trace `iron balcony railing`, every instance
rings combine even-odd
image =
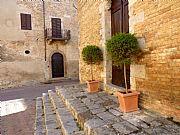
[[[70,30],[65,30],[67,29],[61,30],[63,29],[60,30],[50,28],[46,29],[45,33],[46,32],[46,34],[45,34],[47,39],[50,40],[54,40],[61,41],[70,40],[71,36],[70,34]]]

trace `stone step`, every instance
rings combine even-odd
[[[36,99],[36,115],[35,122],[34,135],[44,135],[45,133],[44,117],[43,106],[42,99],[43,98],[39,97],[37,98]]]
[[[43,101],[44,117],[44,121],[45,125],[46,135],[62,135],[62,132],[60,126],[57,121],[56,118],[56,114],[53,108],[48,95],[47,93],[43,93],[42,99]]]
[[[60,86],[56,87],[56,94],[52,94],[56,97],[59,96],[65,104],[68,109],[70,110],[74,117],[78,122],[80,126],[84,129],[86,135],[127,135],[125,134],[132,135],[148,135],[152,134],[153,135],[160,134],[175,135],[179,135],[180,131],[179,126],[171,122],[164,118],[154,115],[149,114],[144,111],[138,111],[130,113],[123,113],[119,111],[118,102],[116,97],[103,92],[92,93],[88,93],[86,85],[67,85],[65,86]]]
[[[56,113],[56,116],[58,121],[61,126],[62,131],[64,135],[84,135],[84,133],[80,128],[77,122],[69,111],[66,107],[62,100],[63,99],[61,99],[52,91],[48,91],[49,96],[52,104]]]

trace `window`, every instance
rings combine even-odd
[[[24,14],[22,13],[20,14],[21,18],[21,29],[24,30],[32,30],[31,23],[31,14]]]
[[[52,36],[55,38],[61,38],[62,37],[61,28],[61,19],[59,18],[51,18],[52,26]]]

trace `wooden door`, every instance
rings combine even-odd
[[[52,20],[52,37],[55,38],[61,38],[62,37],[61,30],[61,19],[59,18],[52,18],[51,22]]]
[[[56,53],[52,55],[52,78],[63,77],[64,77],[64,64],[63,55],[59,53]]]
[[[121,32],[125,32],[125,33],[129,32],[129,24],[128,7],[128,0],[112,0],[111,15],[112,34],[112,36],[116,34],[117,33]],[[117,85],[121,87],[125,87],[124,78],[124,70],[123,65],[120,67],[118,67],[112,66],[112,84],[113,84]],[[126,66],[127,72],[127,78],[128,88],[130,88],[130,65],[128,65]]]

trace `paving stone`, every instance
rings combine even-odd
[[[90,110],[95,109],[101,108],[103,107],[99,104],[92,104],[94,105],[89,105],[88,107]]]
[[[157,127],[162,125],[162,123],[161,122],[157,120],[154,120],[149,124],[153,127]]]
[[[104,102],[104,100],[103,99],[99,99],[93,102],[96,104],[100,104]]]
[[[175,135],[178,134],[179,135],[180,131],[180,127],[177,125],[172,123],[172,124],[163,125],[162,128],[166,129],[170,132]]]
[[[98,99],[98,95],[95,93],[91,93],[87,95],[87,98],[90,99]]]
[[[77,113],[81,113],[89,111],[89,109],[87,107],[83,106],[84,107],[80,107],[76,106],[78,107],[73,107],[73,111],[76,111]]]
[[[104,101],[104,102],[100,104],[105,107],[106,106],[108,107],[106,108],[110,108],[108,109],[117,107],[117,103],[113,102],[114,101],[106,100],[108,101]]]
[[[78,113],[77,115],[77,119],[81,126],[82,127],[84,127],[84,123],[90,119],[92,119],[94,117],[91,113],[90,111],[86,111],[88,112]]]
[[[91,103],[91,100],[87,98],[83,98],[82,101],[83,103],[88,104],[86,103]]]
[[[77,131],[79,132],[75,132],[72,134],[70,135],[84,135],[84,131]]]
[[[114,102],[118,103],[118,98],[114,96],[108,96],[108,99],[112,100]]]
[[[91,109],[92,114],[98,114],[106,111],[106,108],[103,107],[99,108]]]
[[[87,98],[87,93],[83,92],[76,92],[78,93],[74,93],[73,96],[74,97],[78,98],[79,99]]]
[[[106,97],[110,96],[106,93],[104,92],[100,92],[96,94],[100,97]]]
[[[117,116],[119,116],[123,115],[123,113],[114,109],[109,109],[109,113],[110,111],[113,115]]]
[[[36,100],[36,113],[35,128],[34,135],[44,135],[45,130],[44,123],[44,115],[42,106],[43,106],[42,102],[42,98],[38,97]]]
[[[102,96],[104,97],[99,97],[104,101],[108,101],[113,102],[113,100],[108,98],[110,96]]]
[[[104,113],[100,113],[96,115],[105,121],[109,119],[111,119],[115,118],[115,116],[108,112],[102,112]]]
[[[47,133],[49,135],[62,135],[62,132],[57,131],[57,129],[53,129],[55,130],[48,130]]]
[[[117,134],[112,128],[105,126],[101,127],[100,127],[93,129],[94,135],[117,135]]]
[[[129,135],[149,135],[149,134],[143,131],[136,133],[132,133]]]
[[[65,108],[59,108],[55,111],[58,112],[62,115],[64,115],[68,114],[69,115],[68,113],[70,112]]]
[[[157,127],[153,128],[149,128],[144,130],[146,132],[151,135],[174,135],[170,132],[169,132],[165,129],[161,127]]]
[[[95,128],[106,125],[106,123],[102,120],[98,118],[92,118],[94,119],[89,119],[91,120],[86,121],[84,125],[85,125],[85,128],[91,128],[89,129]]]
[[[141,115],[139,115],[135,116],[139,119],[140,119],[145,122],[151,124],[152,121],[156,119],[155,118],[149,115],[143,114]]]
[[[118,123],[124,121],[121,117],[114,117],[113,119],[109,119],[105,121],[107,123],[105,124],[112,125],[116,123]]]
[[[124,122],[117,123],[112,125],[114,129],[121,133],[125,134],[129,134],[133,132],[140,130],[139,129],[126,121],[122,121]]]
[[[137,127],[142,128],[149,128],[150,126],[143,121],[139,119],[135,118],[130,118],[132,119],[128,119],[127,121]]]

